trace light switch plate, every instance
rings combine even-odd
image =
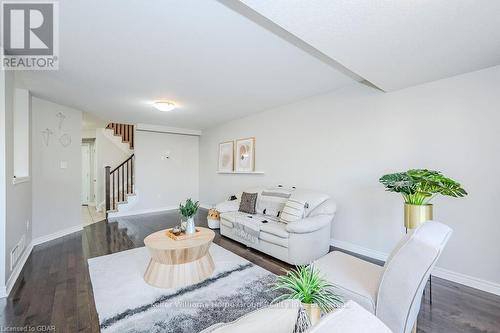
[[[60,168],[62,169],[66,169],[67,167],[67,161],[61,161],[60,164]]]

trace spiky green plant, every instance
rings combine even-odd
[[[186,218],[189,218],[195,215],[199,207],[199,201],[194,202],[190,197],[189,199],[187,199],[184,205],[180,202],[179,209],[179,210],[182,216]]]
[[[323,278],[321,276],[319,271],[311,264],[307,266],[303,265],[289,271],[285,270],[286,274],[278,277],[272,289],[285,292],[272,302],[278,302],[287,299],[295,299],[306,304],[317,304],[323,312],[327,313],[339,307],[343,304],[343,300],[335,291],[335,287]]]
[[[416,205],[423,205],[427,204],[436,196],[440,194],[445,196],[458,197],[465,197],[467,193],[458,182],[444,176],[441,172],[424,169],[412,169],[405,172],[394,173],[385,175],[378,180],[385,186],[387,191],[399,193],[403,196],[405,203]]]

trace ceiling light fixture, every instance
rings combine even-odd
[[[171,111],[176,108],[176,106],[173,102],[167,101],[157,101],[153,103],[153,106],[160,111],[166,112]]]

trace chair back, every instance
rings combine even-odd
[[[386,262],[378,291],[376,309],[376,316],[380,319],[395,333],[407,333],[411,331],[419,312],[423,291],[431,273],[447,242],[453,230],[446,225],[436,221],[429,221],[424,223],[411,234],[404,238],[393,251]]]

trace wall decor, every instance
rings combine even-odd
[[[218,171],[231,172],[233,171],[234,167],[234,143],[233,141],[229,141],[227,142],[223,142],[219,144],[218,170]]]
[[[68,134],[63,134],[59,139],[60,144],[65,148],[67,147],[71,144],[72,140],[70,135]]]
[[[253,172],[255,167],[255,137],[250,138],[240,139],[236,141],[236,172]]]
[[[63,123],[66,117],[63,113],[60,112],[56,114],[56,117],[59,119],[58,128],[60,130],[62,129]]]
[[[51,137],[49,136],[53,134],[53,131],[51,129],[47,128],[43,131],[42,130],[43,141],[46,146],[50,145],[49,144],[50,138]]]

